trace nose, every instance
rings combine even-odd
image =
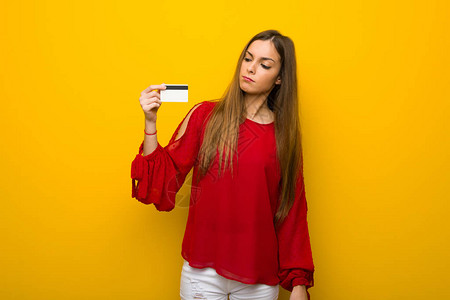
[[[250,73],[254,74],[255,72],[255,62],[250,62],[252,63],[248,64],[247,71]]]

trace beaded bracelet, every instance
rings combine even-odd
[[[150,134],[145,132],[145,128],[144,131],[144,133],[147,135],[153,135],[157,133],[157,130],[155,130],[155,132]]]

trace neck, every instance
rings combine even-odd
[[[246,109],[248,117],[253,118],[261,111],[266,111],[270,108],[268,108],[266,98],[267,100],[267,96],[266,94],[262,94],[254,95],[245,94],[244,98],[245,104]]]

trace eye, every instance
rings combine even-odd
[[[272,68],[263,64],[260,65],[265,69],[269,69]],[[245,58],[243,59],[247,62],[251,61],[251,59],[249,58]]]

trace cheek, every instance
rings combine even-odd
[[[270,74],[265,74],[266,76],[265,75],[262,81],[267,85],[271,85],[274,82],[276,81],[276,74],[271,72]]]
[[[244,72],[245,68],[244,62],[243,64],[242,62],[240,69],[240,73],[242,74]]]

